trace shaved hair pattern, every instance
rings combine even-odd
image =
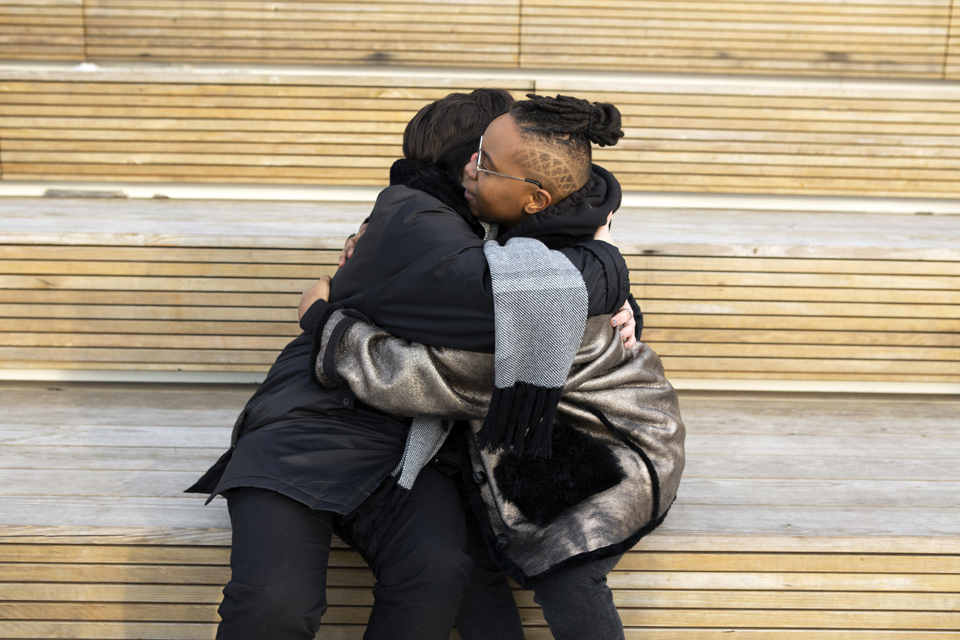
[[[623,135],[620,112],[614,105],[607,103],[593,103],[570,96],[558,95],[554,98],[528,94],[529,100],[518,101],[510,112],[522,135],[530,144],[531,148],[516,159],[559,201],[584,186],[589,179],[592,160],[591,142],[602,146],[614,146]]]

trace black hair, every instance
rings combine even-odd
[[[514,98],[506,91],[499,89],[481,88],[468,94],[460,93],[450,94],[423,107],[408,123],[403,136],[403,154],[407,158],[435,165],[454,177],[459,182],[462,178],[464,168],[479,145],[480,138],[487,127],[494,119],[508,112],[515,102]]]
[[[523,163],[543,178],[544,183],[552,186],[556,197],[563,198],[582,187],[589,178],[592,159],[591,142],[601,146],[614,146],[624,135],[621,126],[621,114],[614,105],[607,103],[594,103],[570,96],[558,95],[554,98],[527,93],[528,100],[516,102],[510,113],[523,136],[532,140],[538,148],[563,158],[562,167],[550,168],[542,161],[531,163],[532,155]]]

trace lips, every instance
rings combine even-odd
[[[467,189],[465,189],[464,192],[464,196],[467,201],[470,202],[474,201],[476,199],[474,195]]]

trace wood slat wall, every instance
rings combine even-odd
[[[321,275],[334,273],[339,251],[153,247],[41,246],[2,245],[0,266],[0,359],[7,368],[266,371],[284,345],[299,334],[295,311],[301,293]]]
[[[960,262],[909,262],[879,258],[871,260],[712,257],[692,255],[627,256],[634,293],[645,313],[644,339],[663,359],[665,368],[673,378],[750,378],[937,382],[960,381]]]
[[[388,167],[400,153],[401,131],[420,106],[452,91],[500,85],[520,95],[532,90],[545,94],[560,92],[616,103],[624,115],[625,138],[615,147],[597,150],[595,160],[613,171],[627,190],[652,191],[937,198],[960,198],[960,88],[947,84],[903,85],[892,95],[890,87],[856,83],[802,82],[752,82],[745,80],[635,81],[614,87],[594,81],[509,80],[491,81],[441,78],[341,77],[330,75],[183,74],[168,72],[43,72],[0,71],[0,162],[5,180],[42,180],[363,185],[386,185]]]
[[[960,382],[960,261],[916,261],[889,259],[750,258],[662,254],[627,256],[634,293],[645,312],[645,341],[660,355],[671,378]],[[300,293],[322,274],[334,274],[338,250],[24,245],[0,245],[0,367],[16,369],[74,369],[220,371],[266,371],[284,345],[299,333],[294,312]]]
[[[83,0],[4,0],[0,5],[0,60],[81,61],[85,59],[83,13]]]
[[[542,69],[592,69],[692,73],[749,73],[797,75],[943,78],[952,0],[869,0],[853,3],[836,0],[673,0],[608,0],[585,3],[572,0],[463,0],[365,0],[359,3],[318,0],[266,3],[249,0],[17,0],[0,8],[20,21],[31,15],[30,31],[0,35],[0,59],[205,62],[227,64],[385,64]]]
[[[182,75],[171,73],[130,73],[44,74],[44,80],[32,79],[30,72],[0,72],[0,143],[5,180],[61,180],[359,185],[385,185],[392,162],[401,155],[402,132],[410,118],[425,104],[455,91],[470,91],[480,86],[498,86],[521,94],[532,89],[532,82],[348,76],[271,76],[242,74]]]
[[[757,193],[891,197],[950,198],[960,197],[960,135],[960,88],[948,85],[910,86],[897,91],[868,85],[848,84],[717,82],[625,83],[615,88],[600,83],[538,81],[536,88],[540,94],[569,93],[594,101],[613,102],[623,113],[625,137],[614,147],[595,150],[594,161],[613,171],[625,188],[641,191]]]
[[[279,3],[209,0],[85,0],[89,60],[148,60],[225,63],[298,64],[388,64],[483,67],[516,67],[518,58],[519,0],[452,1],[448,0],[361,0],[357,2],[306,0]]]
[[[850,3],[839,0],[785,2],[773,0],[612,0],[585,4],[576,0],[527,0],[522,4],[520,65],[525,68],[554,68],[695,73],[756,73],[801,75],[942,78],[944,49],[949,25],[951,0],[884,0]]]

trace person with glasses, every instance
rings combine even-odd
[[[407,454],[397,473],[402,481],[424,467],[426,451],[452,429],[463,457],[463,484],[470,506],[467,548],[475,563],[455,624],[464,640],[523,640],[523,631],[505,576],[532,590],[554,637],[559,640],[614,640],[625,636],[606,578],[623,553],[662,522],[676,494],[684,463],[684,430],[675,393],[654,353],[646,347],[623,344],[601,322],[570,323],[577,308],[550,298],[552,289],[575,299],[568,275],[528,238],[536,237],[549,246],[564,246],[567,227],[576,226],[584,201],[603,202],[603,170],[590,164],[589,142],[614,144],[620,119],[613,107],[562,96],[547,98],[532,96],[488,126],[466,170],[466,196],[474,216],[501,227],[496,240],[485,245],[493,284],[497,339],[494,355],[430,347],[398,338],[325,301],[326,281],[304,294],[301,307],[321,316],[315,327],[319,348],[315,371],[320,384],[352,391],[362,401],[395,414],[413,416]],[[553,345],[571,337],[575,358],[562,366],[566,381],[553,391],[543,384],[564,352]],[[353,257],[376,255],[377,241],[365,245],[362,238]]]
[[[189,491],[226,496],[232,524],[231,578],[224,589],[217,638],[314,638],[326,608],[327,568],[333,531],[361,552],[375,574],[374,602],[364,639],[447,640],[475,562],[468,552],[468,531],[455,468],[443,463],[457,457],[451,448],[436,453],[437,463],[424,466],[409,487],[392,475],[405,456],[412,420],[373,408],[343,388],[320,388],[312,378],[319,344],[313,330],[323,324],[319,311],[307,304],[300,325],[306,331],[283,350],[235,423],[231,447]],[[355,253],[334,277],[332,299],[340,308],[355,309],[402,338],[436,346],[492,353],[495,346],[493,298],[483,239],[493,231],[472,214],[463,188],[464,170],[489,123],[508,110],[514,100],[504,91],[486,89],[467,94],[454,94],[424,107],[403,132],[405,158],[391,168],[391,186],[381,192]],[[594,187],[595,197],[582,203],[580,223],[564,240],[562,254],[582,276],[590,316],[617,314],[630,290],[626,265],[614,247],[592,237],[620,203],[619,185],[607,173]],[[615,316],[628,339],[633,339],[632,313],[626,309]]]

